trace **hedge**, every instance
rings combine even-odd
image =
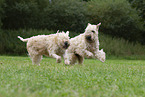
[[[3,20],[3,29],[17,29],[22,28],[31,29],[29,28],[38,29],[44,29],[55,30],[59,29],[60,30],[68,30],[80,32],[84,31],[82,30],[88,22],[86,16],[87,9],[82,1],[81,3],[80,0],[52,0],[51,4],[48,0],[41,0],[41,2],[38,1],[40,0],[4,0],[6,1],[5,4],[6,5],[4,8],[6,17]]]
[[[100,22],[102,23],[101,27],[101,31],[106,34],[108,34],[114,37],[114,36],[121,37],[125,38],[126,40],[137,41],[141,41],[141,38],[142,34],[144,31],[142,22],[140,21],[140,17],[138,15],[137,11],[131,7],[130,3],[129,3],[125,0],[93,0],[89,2],[88,3],[88,8],[89,12],[88,15],[90,22],[96,24]]]
[[[49,0],[1,0],[0,3],[0,15],[0,28],[2,24],[2,29],[6,30],[8,29],[12,30],[23,29],[35,29],[39,30],[44,29],[57,31],[55,30],[62,30],[67,31],[67,30],[79,33],[84,31],[87,24],[89,22],[93,24],[97,24],[97,23],[101,22],[102,24],[100,28],[100,31],[106,34],[108,34],[114,37],[121,37],[127,40],[136,42],[137,41],[143,43],[141,44],[145,44],[145,32],[144,21],[142,21],[142,17],[140,17],[140,13],[138,13],[138,8],[137,10],[131,7],[131,4],[127,1],[129,0],[51,0],[51,2],[49,2]],[[141,1],[143,0],[138,0]]]

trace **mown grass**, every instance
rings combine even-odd
[[[103,97],[101,96],[110,97],[144,97],[145,95],[145,61],[143,60],[114,60],[108,59],[105,63],[101,63],[100,61],[93,59],[85,59],[84,64],[82,65],[66,66],[63,62],[58,64],[56,64],[55,59],[49,58],[44,58],[41,62],[41,66],[32,65],[31,62],[30,58],[26,57],[1,56],[0,57],[0,97]]]

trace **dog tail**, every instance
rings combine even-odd
[[[28,41],[28,38],[24,39],[22,37],[18,36],[18,37],[21,41],[26,42]]]

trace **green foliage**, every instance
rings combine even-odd
[[[145,85],[144,80],[145,82],[145,75],[144,77],[145,71],[145,61],[141,60],[108,60],[104,63],[102,63],[97,60],[93,60],[87,59],[85,60],[83,65],[66,66],[62,63],[58,64],[56,64],[55,59],[49,58],[43,58],[43,59],[40,66],[32,65],[32,63],[29,57],[0,56],[0,74],[1,74],[0,78],[1,82],[0,83],[0,96],[3,97],[140,97],[144,97],[145,95],[145,91],[144,87]]]
[[[0,0],[0,28],[1,30],[2,22],[2,18],[4,17],[3,14],[4,16],[4,11],[2,7],[4,3],[4,0]]]
[[[102,48],[106,52],[107,56],[111,56],[124,57],[124,58],[130,56],[134,56],[134,58],[139,59],[144,59],[145,51],[145,46],[144,46],[139,43],[132,43],[128,41],[124,40],[126,39],[118,38],[113,38],[107,35],[101,34],[99,34],[100,45],[100,49]]]
[[[82,32],[85,26],[86,22],[87,22],[85,12],[86,14],[86,8],[83,3],[78,0],[56,0],[57,1],[53,0],[50,5],[48,0],[26,0],[19,1],[15,0],[14,1],[12,0],[11,1],[7,0],[6,5],[6,7],[5,5],[6,16],[2,23],[4,23],[3,28],[8,29],[12,29],[27,28],[44,29],[46,28],[50,30],[63,30],[80,31]]]
[[[143,26],[141,22],[139,21],[140,17],[139,17],[137,12],[136,10],[131,8],[130,4],[125,0],[93,0],[89,2],[88,3],[88,8],[89,12],[88,16],[90,17],[90,22],[96,24],[100,22],[102,23],[101,28],[100,28],[103,33],[109,34],[113,36],[122,37],[128,40],[135,41],[141,41],[140,38],[143,32]]]
[[[25,38],[40,34],[49,34],[53,31],[47,31],[52,29],[55,33],[57,29],[58,30],[68,30],[76,33],[70,33],[72,38],[80,33],[78,32],[84,32],[86,26],[88,22],[95,24],[101,22],[102,24],[99,31],[110,35],[114,37],[122,37],[127,40],[122,39],[118,39],[109,37],[104,35],[100,36],[101,43],[101,47],[104,48],[108,55],[122,56],[129,55],[137,55],[144,54],[144,47],[139,44],[140,43],[135,43],[137,41],[141,42],[145,45],[145,28],[143,27],[144,23],[142,19],[138,16],[144,17],[144,2],[141,0],[129,0],[131,4],[124,0],[51,0],[51,2],[48,0],[0,0],[0,28],[7,29],[11,29],[11,30],[3,30],[5,31],[0,30],[0,54],[27,54],[25,43],[23,43],[17,39],[17,36],[20,35]],[[19,28],[30,29],[48,29],[48,30],[14,30]],[[131,5],[137,9],[137,11],[131,7]],[[131,43],[125,40],[133,41],[135,42]]]
[[[86,17],[86,13],[87,11],[85,5],[84,7],[84,3],[80,2],[78,1],[80,0],[55,0],[55,1],[51,3],[51,5],[47,7],[44,11],[45,21],[45,26],[43,26],[43,27],[54,30],[58,29],[61,30],[66,30],[64,31],[68,30],[73,31],[83,32],[85,27],[87,23]]]
[[[144,39],[145,35],[145,1],[143,0],[126,0],[129,1],[133,8],[135,8],[138,12],[140,14],[138,14],[141,18],[140,17],[140,21],[143,21],[144,28],[142,32],[141,42],[144,44],[145,44],[145,37]]]
[[[143,21],[145,21],[145,1],[143,0],[127,0],[131,3],[132,7],[133,7],[137,9],[137,11],[141,14],[139,14],[142,18]],[[144,23],[144,25],[145,25],[145,24]]]
[[[9,1],[6,0],[6,6],[4,7],[5,11],[5,13],[6,17],[3,20],[3,28],[8,29],[13,29],[24,28],[28,28],[28,27],[32,28],[36,27],[37,23],[38,24],[37,20],[40,15],[39,14],[38,4],[35,2],[30,0],[29,2],[26,0],[22,1],[24,0],[20,1],[13,1],[13,0],[11,1],[7,0]]]
[[[128,1],[124,0],[50,0],[37,0],[1,0],[0,3],[2,5],[1,1],[5,1],[3,5],[0,9],[0,20],[2,18],[2,22],[0,22],[0,26],[3,23],[2,29],[18,29],[22,28],[27,29],[39,29],[58,30],[62,30],[67,31],[67,30],[79,33],[80,32],[84,32],[87,23],[90,22],[96,24],[100,22],[102,22],[101,31],[104,33],[109,34],[113,36],[122,37],[126,39],[126,40],[137,41],[144,43],[145,43],[145,28],[143,27],[144,23],[141,17],[143,18],[144,16],[144,4],[143,0],[128,0],[132,3],[130,4]],[[136,7],[136,9],[132,9],[131,5]],[[4,11],[6,13],[5,14],[1,16],[1,15]],[[4,18],[1,17],[5,16]]]

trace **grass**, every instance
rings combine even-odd
[[[0,56],[0,97],[101,97],[103,96],[108,97],[106,96],[113,97],[144,97],[145,95],[145,61],[143,60],[114,60],[108,59],[105,63],[101,63],[100,61],[93,59],[85,59],[84,64],[82,65],[66,66],[63,62],[58,64],[56,64],[55,59],[49,58],[44,58],[41,62],[41,66],[32,65],[31,62],[30,58],[26,57]]]

